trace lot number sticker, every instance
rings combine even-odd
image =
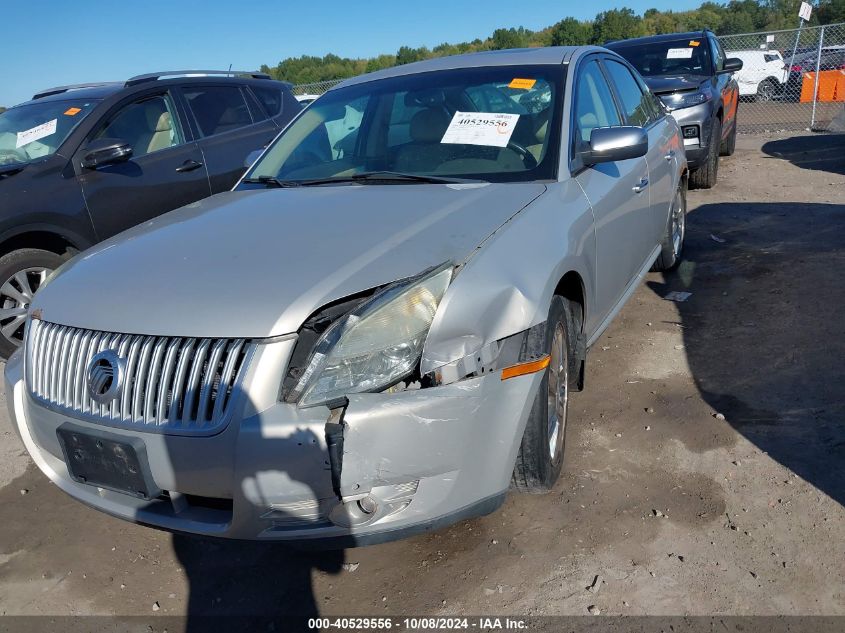
[[[671,48],[667,50],[666,59],[688,59],[692,57],[693,48]]]
[[[55,134],[57,127],[57,119],[53,119],[53,120],[30,129],[17,133],[16,149],[45,137]]]
[[[446,144],[463,144],[502,147],[507,146],[519,118],[519,114],[501,113],[463,112],[457,111],[454,115],[440,142]]]

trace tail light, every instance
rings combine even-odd
[[[795,72],[801,72],[803,69],[801,65],[795,64],[791,66],[790,71]]]

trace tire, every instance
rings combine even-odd
[[[690,173],[689,180],[690,185],[695,188],[708,189],[713,187],[717,181],[719,161],[719,151],[721,135],[721,122],[716,118],[711,125],[711,132],[707,158],[705,165]]]
[[[754,101],[759,103],[772,101],[777,94],[778,86],[775,79],[767,78],[758,85],[758,86]]]
[[[7,359],[21,344],[26,314],[33,295],[49,274],[66,260],[56,253],[40,249],[26,248],[13,251],[0,258],[0,357]]]
[[[731,156],[735,153],[737,132],[737,126],[736,119],[734,119],[734,124],[732,130],[727,139],[725,139],[720,147],[720,156]]]
[[[665,272],[675,269],[681,261],[685,238],[686,198],[686,187],[683,181],[675,194],[663,238],[661,242],[661,250],[651,269],[652,271]]]
[[[563,297],[555,296],[552,301],[544,330],[528,341],[528,352],[535,356],[550,355],[552,359],[545,372],[528,418],[512,476],[512,486],[521,492],[539,494],[551,491],[562,470],[567,423],[570,387],[577,378],[579,364],[575,357],[575,340],[581,326],[581,309]],[[550,400],[556,403],[556,426],[552,422],[550,412]]]

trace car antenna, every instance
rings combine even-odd
[[[229,75],[231,78],[231,73],[232,65],[230,62],[230,65],[228,69]]]

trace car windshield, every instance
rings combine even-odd
[[[327,181],[360,181],[360,175],[385,175],[379,182],[423,182],[436,179],[470,179],[500,182],[551,179],[556,177],[560,138],[560,106],[564,72],[562,65],[542,65],[473,68],[428,72],[379,80],[331,90],[309,106],[285,131],[245,177],[246,184],[273,181],[277,184],[321,184]]]
[[[14,107],[0,114],[0,165],[24,163],[53,154],[70,133],[98,102],[89,100],[64,100],[60,101],[37,102]]]
[[[710,75],[711,71],[709,49],[706,38],[675,40],[612,46],[613,49],[627,60],[644,76]]]

